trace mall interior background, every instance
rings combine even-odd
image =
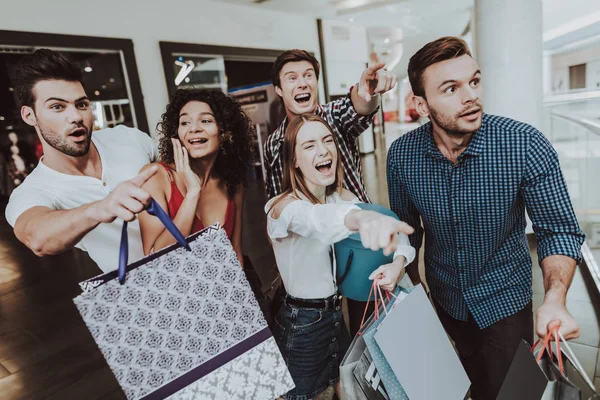
[[[152,135],[171,93],[178,87],[218,88],[238,98],[257,126],[258,133],[253,143],[256,150],[245,201],[244,218],[244,252],[252,258],[266,293],[277,282],[273,254],[264,234],[262,142],[283,117],[283,109],[270,84],[270,65],[281,51],[297,47],[312,52],[321,62],[320,96],[322,103],[346,94],[368,62],[382,61],[401,78],[398,87],[384,96],[374,126],[360,138],[367,191],[374,202],[388,205],[385,177],[385,153],[394,139],[425,122],[414,112],[406,71],[409,57],[428,41],[447,35],[464,37],[483,70],[486,111],[524,120],[543,130],[558,151],[576,213],[588,238],[584,249],[587,260],[577,273],[568,297],[568,307],[581,325],[581,337],[572,343],[575,351],[600,390],[600,326],[599,322],[600,276],[596,262],[600,257],[600,64],[600,5],[597,0],[458,0],[450,2],[443,0],[267,0],[181,1],[153,3],[109,0],[83,3],[70,0],[13,2],[0,13],[0,205],[3,210],[10,193],[36,164],[41,152],[35,132],[21,121],[11,85],[17,59],[39,47],[50,47],[70,52],[85,70],[88,93],[93,101],[96,129],[122,124],[137,127]],[[39,259],[16,240],[8,223],[0,219],[0,398],[93,398],[120,398],[121,392],[74,307],[71,299],[79,293],[76,283],[100,272],[84,253],[77,251]],[[544,295],[540,268],[534,262],[534,306],[540,305]]]

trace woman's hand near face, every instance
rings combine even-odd
[[[190,167],[188,152],[178,139],[172,139],[173,145],[174,161],[176,169],[176,172],[181,181],[185,184],[186,191],[186,195],[198,195],[201,191],[202,187],[202,183],[199,177]]]

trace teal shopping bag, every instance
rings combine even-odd
[[[382,249],[375,251],[364,247],[361,242],[360,233],[356,232],[344,239],[334,245],[337,269],[336,275],[339,292],[344,296],[351,299],[359,301],[368,301],[372,282],[369,278],[372,272],[382,265],[388,264],[393,261],[394,254],[385,255]],[[364,210],[374,211],[379,213],[399,220],[398,216],[390,210],[380,205],[369,203],[358,203],[357,206]]]

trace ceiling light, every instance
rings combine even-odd
[[[97,96],[99,96],[100,95],[100,91],[97,90],[93,93]]]
[[[109,78],[109,82],[112,83],[116,82],[115,81],[115,79],[113,78]]]
[[[384,43],[387,44],[390,42],[390,38],[385,38]]]
[[[86,66],[84,69],[85,72],[92,72],[92,70],[93,70],[91,66]]]
[[[0,116],[0,121],[4,121],[5,120],[4,116]]]
[[[190,81],[190,78],[188,77],[187,77],[183,80],[187,83],[191,82]]]
[[[101,88],[103,89],[107,89],[107,85],[102,85]]]

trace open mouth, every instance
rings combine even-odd
[[[207,138],[200,138],[196,139],[194,139],[187,141],[192,145],[202,145],[209,141],[208,140]]]
[[[295,96],[294,99],[297,103],[301,104],[305,104],[306,103],[310,100],[311,96],[309,93],[303,93],[305,94],[300,94]]]
[[[68,136],[73,138],[77,140],[80,140],[86,137],[87,133],[88,133],[86,129],[84,128],[79,128],[74,130],[68,135]]]
[[[319,172],[325,175],[327,175],[331,174],[332,170],[332,162],[333,161],[329,160],[317,164],[315,167]]]
[[[462,116],[460,117],[465,117],[469,119],[471,119],[477,116],[479,113],[481,109],[479,108],[475,108],[470,110],[460,115]]]

